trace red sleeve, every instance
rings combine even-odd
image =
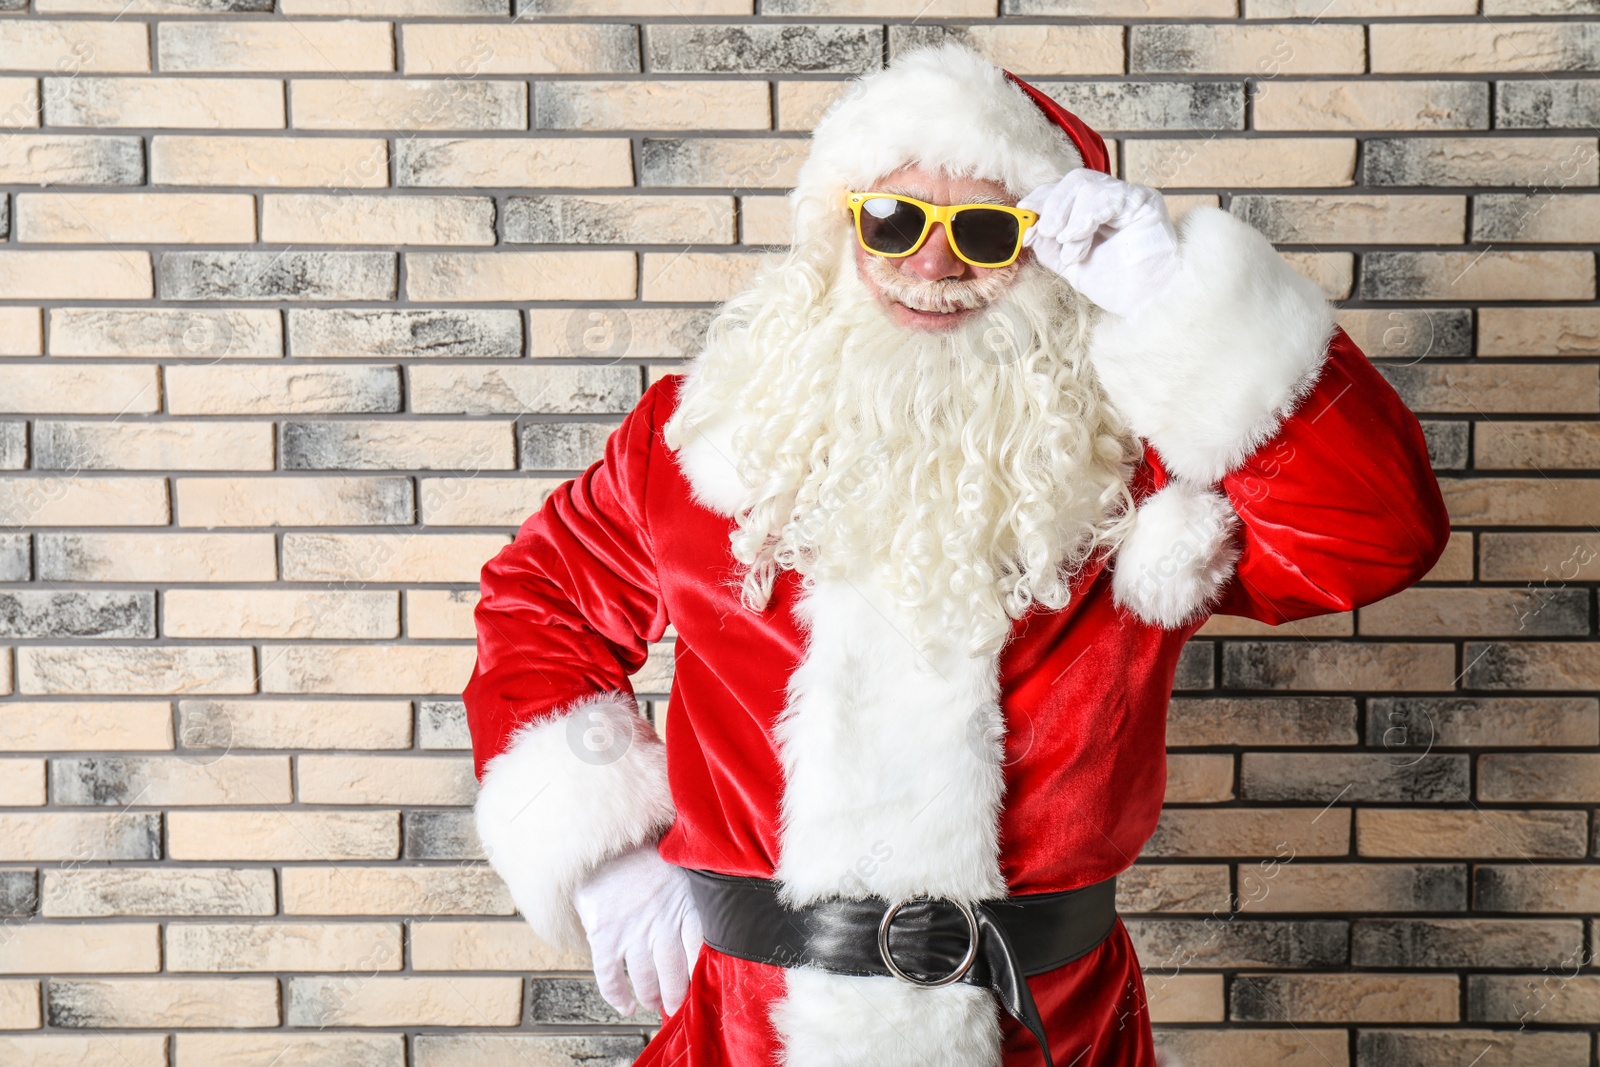
[[[648,643],[661,637],[668,622],[657,578],[644,494],[666,378],[653,385],[607,441],[602,459],[552,492],[541,508],[523,523],[514,541],[487,563],[481,571],[481,598],[475,612],[478,660],[463,694],[479,780],[489,759],[503,751],[516,727],[605,691],[633,696],[629,676],[645,664]]]
[[[1418,421],[1345,331],[1335,328],[1318,382],[1271,438],[1219,483],[1241,520],[1242,549],[1235,573],[1214,610],[1273,624],[1366,605],[1404,589],[1433,568],[1449,537],[1449,521]]]

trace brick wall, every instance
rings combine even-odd
[[[1171,717],[1171,808],[1122,892],[1164,1043],[1197,1065],[1594,1065],[1600,973],[1590,966],[1600,894],[1600,706],[1593,588],[1600,569],[1600,306],[1596,305],[1600,4],[1585,0],[930,0],[675,0],[354,0],[0,0],[0,655],[0,1064],[430,1067],[629,1062],[652,1020],[612,1016],[574,959],[534,942],[482,858],[469,824],[474,788],[458,695],[470,667],[477,569],[552,486],[586,466],[648,382],[694,352],[708,315],[787,234],[783,200],[813,123],[843,81],[913,43],[960,33],[1107,132],[1121,176],[1170,189],[1174,209],[1217,202],[1260,227],[1346,308],[1340,318],[1423,418],[1457,529],[1447,555],[1423,585],[1373,608],[1275,630],[1218,618],[1188,648]],[[635,685],[660,696],[671,680],[668,642]]]

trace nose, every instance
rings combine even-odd
[[[948,242],[945,225],[941,223],[935,223],[924,245],[912,255],[902,260],[903,268],[928,281],[964,278],[968,271],[968,265],[955,255]]]

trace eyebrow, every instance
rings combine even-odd
[[[899,194],[930,202],[934,202],[925,191],[919,188],[901,184],[893,184],[882,187],[881,191]],[[959,201],[961,203],[973,203],[992,204],[1005,206],[1009,203],[1005,198],[987,193],[977,193]]]

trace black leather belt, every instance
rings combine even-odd
[[[1047,1067],[1054,1067],[1041,1017],[1025,978],[1050,971],[1093,951],[1114,929],[1116,877],[1066,892],[1016,895],[969,904],[944,898],[919,897],[894,905],[881,898],[854,899],[828,898],[794,910],[780,901],[776,881],[686,868],[707,945],[732,957],[787,967],[813,965],[838,974],[896,977],[918,986],[935,987],[960,982],[989,988],[1011,1016],[1028,1028],[1040,1045]]]

